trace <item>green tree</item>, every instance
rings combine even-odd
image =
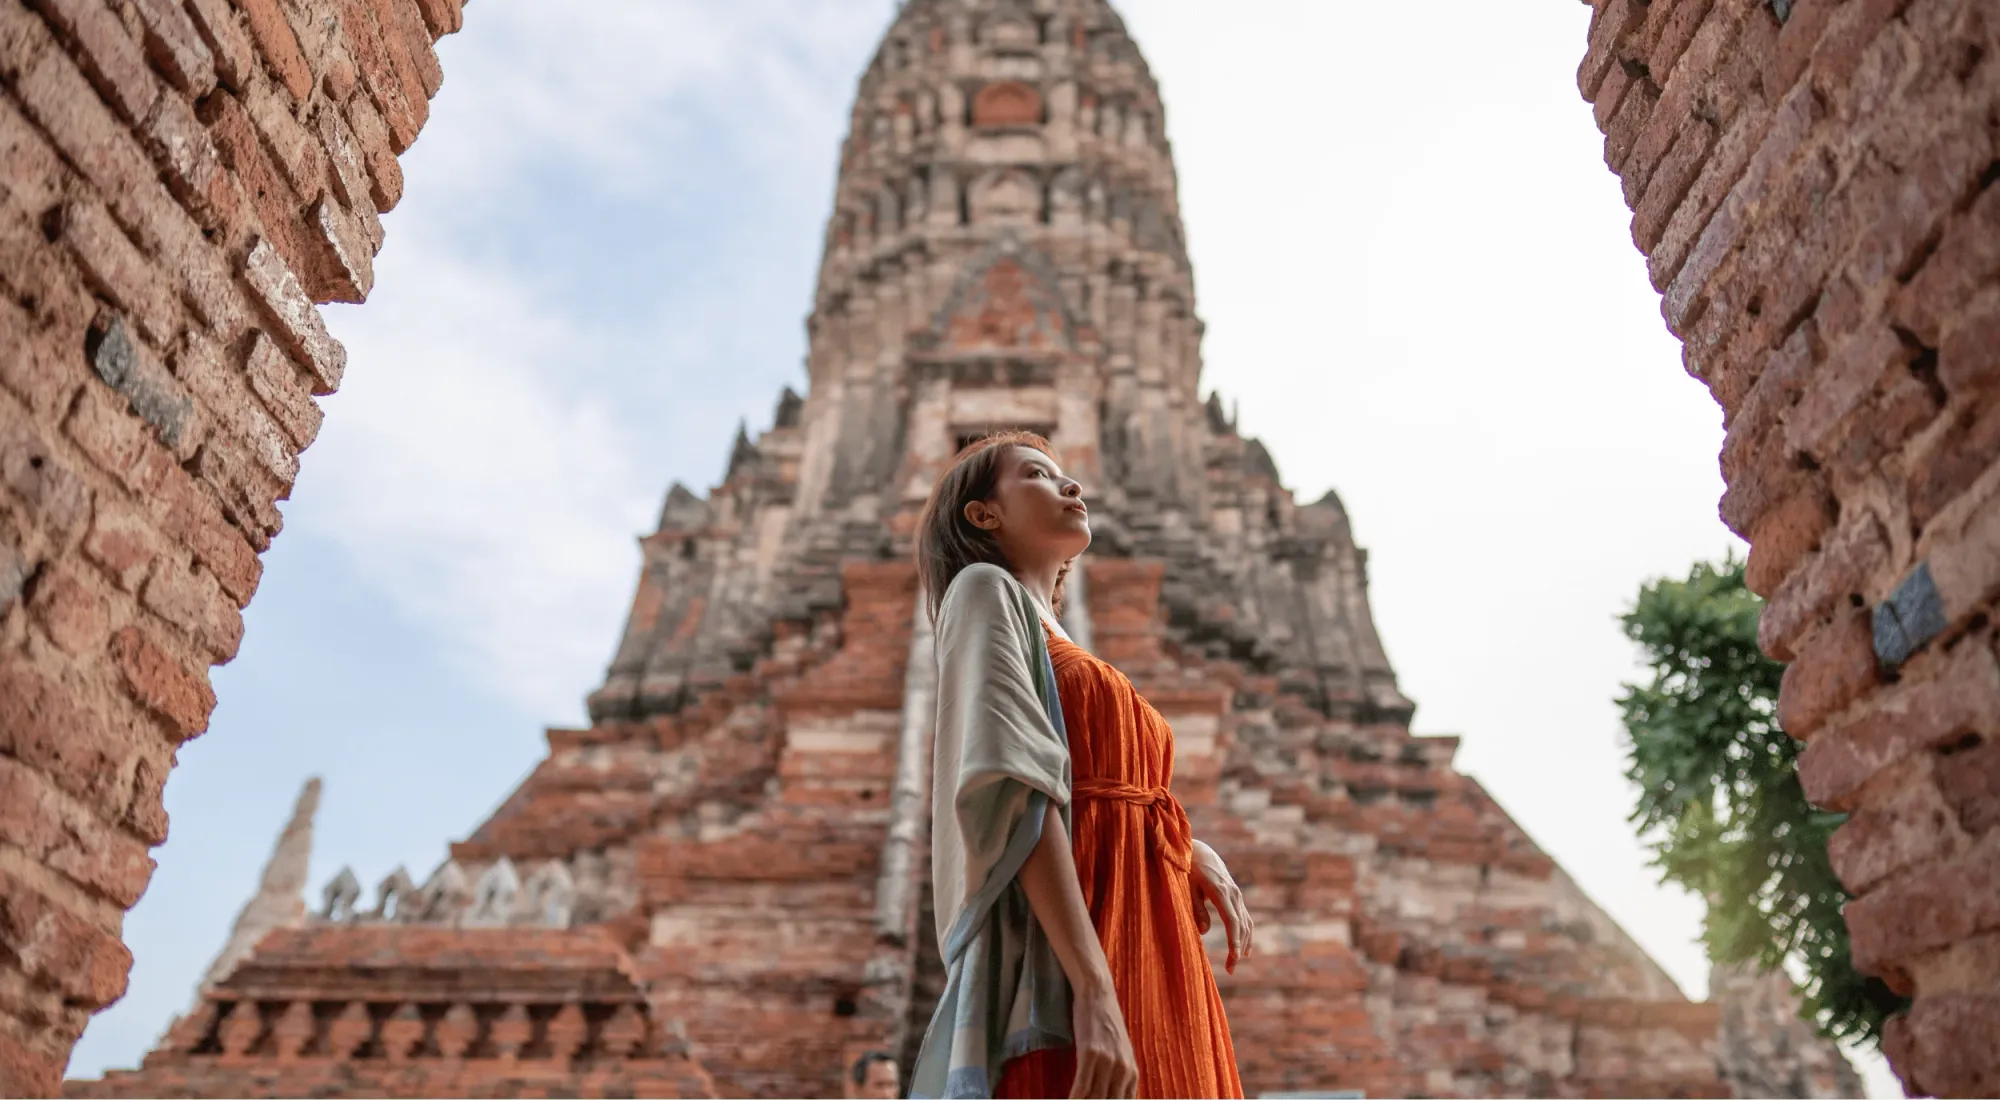
[[[1883,1021],[1908,1005],[1881,981],[1854,971],[1841,907],[1850,897],[1831,869],[1826,843],[1845,815],[1822,812],[1807,804],[1795,771],[1800,747],[1777,723],[1777,702],[1783,667],[1765,656],[1756,643],[1761,600],[1745,587],[1744,563],[1731,554],[1721,563],[1697,563],[1685,580],[1661,579],[1646,585],[1621,621],[1628,637],[1640,646],[1651,671],[1650,684],[1626,684],[1618,701],[1630,740],[1627,775],[1641,790],[1632,820],[1666,881],[1679,883],[1707,900],[1704,940],[1712,959],[1723,964],[1753,962],[1768,972],[1789,962],[1802,974],[1803,1014],[1827,1037],[1879,1042]]]

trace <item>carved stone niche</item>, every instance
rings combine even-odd
[[[996,53],[1017,54],[1032,54],[1039,46],[1040,32],[1033,20],[1023,13],[1009,10],[998,13],[981,24],[978,34],[980,45]]]
[[[979,128],[1015,128],[1040,126],[1043,121],[1043,101],[1041,95],[1029,85],[1015,81],[1003,81],[985,85],[974,97],[972,103],[972,124]]]
[[[1042,187],[1030,173],[1021,169],[989,171],[975,182],[968,195],[968,204],[971,221],[975,224],[996,225],[1014,225],[1029,224],[1039,220],[1043,201]]]

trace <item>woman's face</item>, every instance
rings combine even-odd
[[[1018,569],[1037,569],[1066,562],[1082,553],[1090,544],[1091,534],[1080,484],[1066,477],[1052,458],[1030,447],[1013,445],[1002,455],[992,498],[966,504],[965,513],[969,522],[993,533],[1008,561]]]

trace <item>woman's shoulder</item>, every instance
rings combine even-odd
[[[968,565],[957,574],[946,588],[941,607],[941,615],[1011,611],[1017,607],[1020,583],[1006,570],[996,565],[982,562]]]

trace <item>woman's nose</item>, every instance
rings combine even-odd
[[[1080,483],[1074,480],[1069,479],[1065,479],[1062,489],[1063,495],[1074,498],[1080,499],[1082,495],[1082,487]]]

